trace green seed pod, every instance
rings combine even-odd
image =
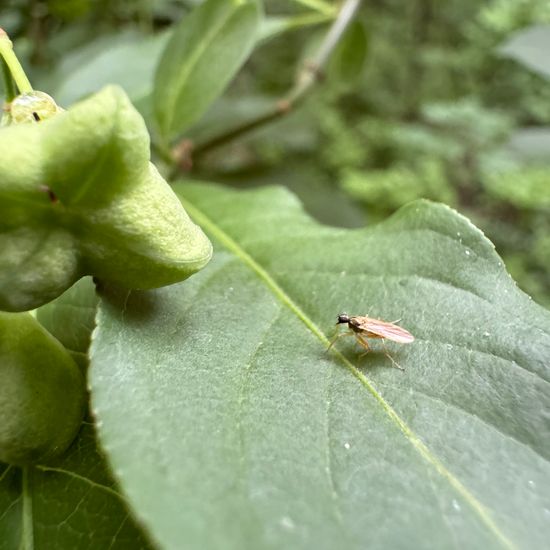
[[[120,88],[108,87],[70,108],[37,124],[11,124],[0,129],[0,310],[15,312],[35,309],[56,298],[83,276],[88,275],[130,289],[156,288],[182,281],[206,265],[212,254],[212,245],[200,228],[190,219],[176,195],[151,162],[149,136],[144,121]]]
[[[84,413],[86,392],[84,380],[78,367],[64,347],[52,336],[28,313],[0,313],[0,461],[12,464],[23,465],[47,461],[63,453],[71,443],[78,432]]]

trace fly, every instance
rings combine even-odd
[[[384,347],[386,357],[390,359],[393,365],[401,370],[405,370],[390,356],[385,344],[385,339],[404,344],[410,343],[414,341],[413,335],[403,328],[395,324],[400,321],[388,322],[366,316],[350,316],[345,313],[341,313],[338,317],[337,324],[347,324],[350,331],[337,334],[330,344],[328,350],[341,337],[351,335],[355,337],[357,341],[368,353],[371,349],[367,339],[370,338],[376,338],[381,339]]]

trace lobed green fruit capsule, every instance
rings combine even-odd
[[[82,277],[88,275],[130,289],[156,288],[182,281],[206,265],[212,254],[212,245],[200,228],[190,219],[176,195],[151,162],[149,137],[145,123],[122,89],[110,86],[63,112],[35,124],[11,124],[0,129],[0,310],[15,312],[35,309],[56,298]]]
[[[64,347],[52,336],[28,313],[0,313],[0,461],[12,464],[23,465],[47,461],[63,453],[75,438],[81,424],[85,408],[86,393],[84,380],[78,367]]]

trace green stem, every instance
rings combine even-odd
[[[13,50],[13,44],[4,30],[0,28],[0,54],[8,68],[12,78],[16,85],[20,93],[25,93],[32,92],[33,89],[22,67]]]
[[[4,86],[5,98],[7,102],[11,102],[16,95],[16,90],[15,85],[8,67],[4,60],[0,58],[0,64],[2,68],[2,72],[3,82]]]

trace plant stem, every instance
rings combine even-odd
[[[251,120],[227,130],[203,143],[193,147],[192,156],[195,159],[216,148],[261,126],[288,114],[302,101],[313,86],[321,79],[322,70],[350,24],[361,4],[362,0],[344,0],[338,14],[316,53],[312,59],[305,62],[294,84],[287,94],[277,101],[266,112]]]
[[[3,59],[6,66],[11,74],[11,77],[15,83],[20,93],[25,93],[32,92],[33,89],[22,67],[13,50],[13,45],[6,32],[0,28],[0,55]]]
[[[2,68],[3,85],[4,85],[5,98],[7,102],[11,102],[16,95],[15,85],[8,67],[4,60],[0,58],[0,64]]]

